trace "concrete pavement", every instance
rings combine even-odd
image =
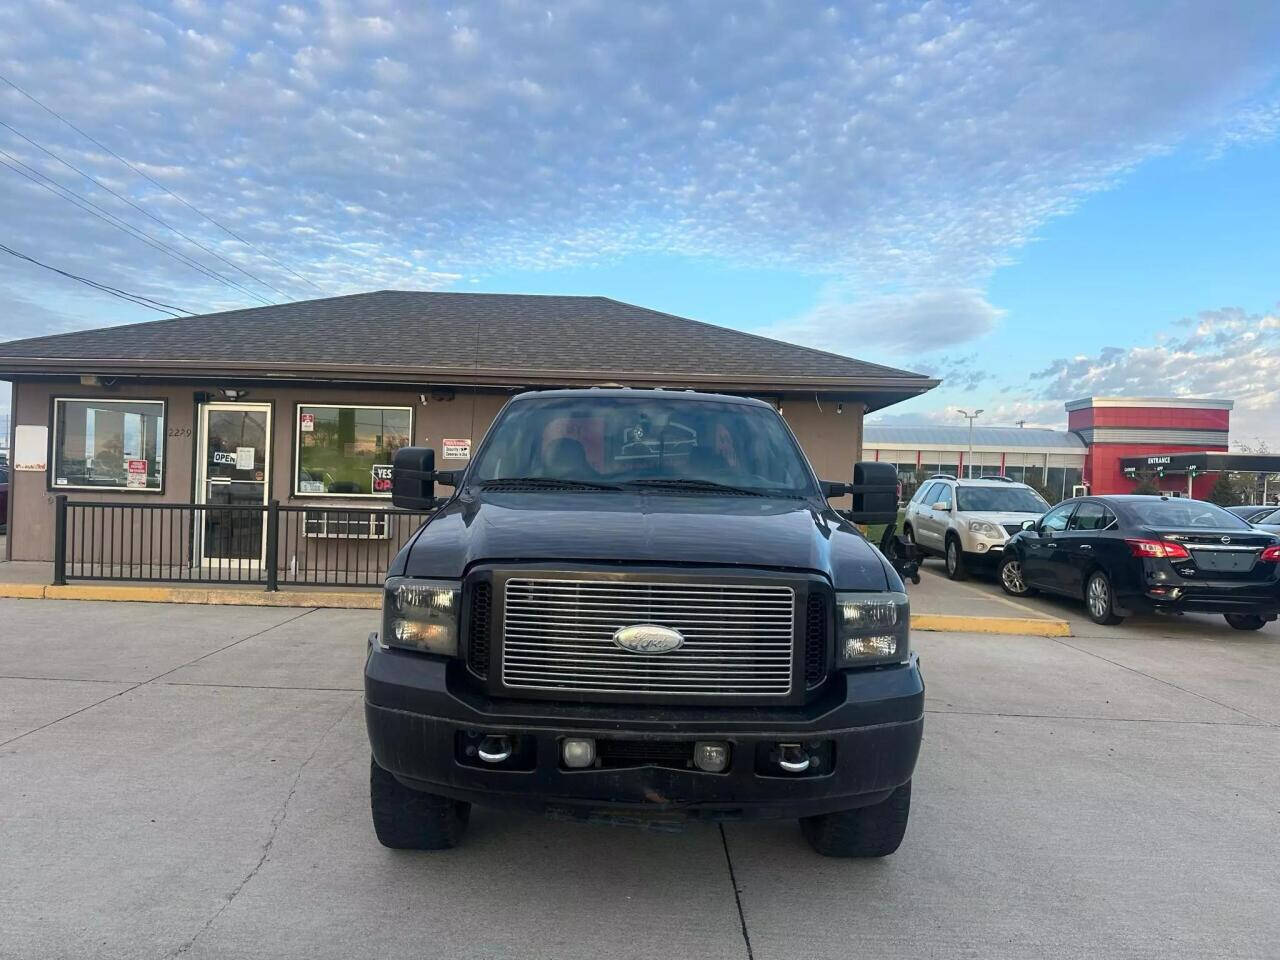
[[[562,823],[477,809],[463,847],[444,854],[398,854],[378,846],[368,820],[366,745],[358,690],[364,638],[377,620],[373,612],[0,599],[0,957],[622,957],[983,957],[1273,957],[1280,938],[1280,805],[1280,638],[1270,632],[1172,635],[1142,626],[1064,639],[919,633],[929,711],[908,838],[897,855],[879,862],[832,861],[811,854],[792,823],[698,826],[674,835]]]

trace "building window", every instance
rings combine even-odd
[[[412,436],[412,409],[408,407],[355,406],[314,404],[297,406],[295,473],[295,496],[391,497],[390,471],[395,451],[410,444]]]
[[[56,398],[54,402],[53,463],[52,479],[54,488],[158,491],[162,489],[165,410],[165,401]]]

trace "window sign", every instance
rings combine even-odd
[[[144,400],[59,398],[54,400],[53,486],[77,489],[112,489],[142,491],[160,491],[162,482],[165,417],[165,402]]]
[[[442,439],[442,459],[453,459],[470,460],[471,438],[459,439],[447,439]]]
[[[48,428],[44,426],[32,425],[17,425],[15,429],[15,440],[13,462],[15,471],[43,472],[47,468]]]
[[[389,498],[391,494],[390,471],[395,451],[410,444],[412,436],[412,409],[408,407],[349,406],[311,404],[298,406],[295,460],[295,494],[305,496],[379,497]]]

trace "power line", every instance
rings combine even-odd
[[[259,248],[226,226],[205,213],[161,183],[156,180],[107,146],[46,105],[3,75],[0,75],[0,80],[67,126],[112,156],[131,170],[223,231],[281,268],[318,290],[323,289],[311,280]]]
[[[210,279],[236,289],[253,298],[263,305],[271,305],[271,301],[257,293],[207,267],[185,254],[115,215],[90,199],[84,197],[0,148],[0,164],[57,196],[72,203],[82,210],[173,258],[179,262],[196,270]]]
[[[163,219],[153,214],[132,200],[116,191],[17,129],[4,120],[0,120],[0,125],[116,198],[187,241],[263,286],[287,298],[286,293],[188,235]]]
[[[55,267],[0,243],[0,251],[65,277],[79,282],[123,300],[166,314],[173,318],[177,318],[184,313],[190,316],[196,315],[191,311],[148,298],[142,295],[130,293],[116,288]]]

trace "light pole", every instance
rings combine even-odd
[[[968,446],[968,476],[971,480],[973,476],[973,429],[974,421],[984,412],[983,409],[976,409],[972,414],[962,409],[958,411],[960,415],[968,420],[969,431]]]

